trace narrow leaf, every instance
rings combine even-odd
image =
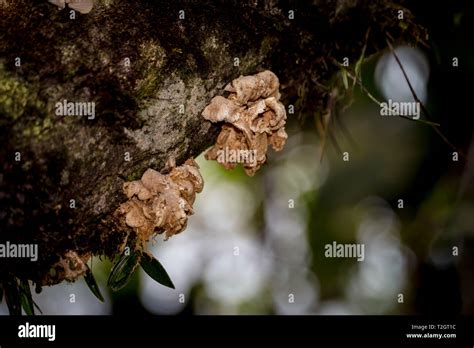
[[[348,90],[349,88],[347,76],[347,74],[346,70],[342,70],[341,73],[342,74],[342,78],[344,85],[345,89]]]
[[[33,304],[36,309],[41,313],[39,314],[43,314],[42,310],[40,308],[34,300],[33,299]]]
[[[24,310],[26,314],[31,316],[35,315],[33,301],[31,291],[28,280],[20,280],[19,292],[20,296],[21,305]]]
[[[114,266],[109,276],[107,285],[114,291],[117,291],[123,288],[129,281],[133,275],[134,272],[139,263],[140,259],[141,253],[137,251],[131,251],[130,255],[122,255],[120,259]]]
[[[104,302],[104,299],[100,291],[100,289],[96,281],[90,268],[86,265],[87,269],[86,273],[84,277],[86,283],[91,291],[99,301]]]
[[[159,283],[167,287],[174,289],[175,287],[169,276],[164,268],[159,261],[150,255],[146,254],[143,254],[141,260],[140,264],[145,272],[153,279]]]

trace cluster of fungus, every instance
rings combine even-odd
[[[274,150],[279,151],[283,148],[287,137],[284,127],[286,122],[286,111],[284,105],[280,102],[279,81],[276,75],[272,72],[267,70],[252,76],[241,76],[230,83],[225,87],[225,91],[230,92],[227,98],[220,96],[215,96],[202,112],[203,117],[212,122],[225,122],[214,146],[207,151],[205,155],[206,159],[216,160],[227,169],[233,169],[238,163],[242,164],[247,175],[252,176],[266,160],[268,145],[272,146]],[[249,157],[248,154],[255,154]]]
[[[140,179],[124,183],[123,190],[129,201],[122,203],[118,209],[119,215],[125,215],[125,224],[134,229],[138,237],[138,241],[142,247],[156,234],[165,234],[166,239],[181,232],[186,228],[188,216],[193,214],[193,205],[196,194],[203,190],[203,180],[199,172],[197,163],[193,159],[189,159],[181,166],[172,168],[168,174],[164,174],[152,169],[147,169]]]
[[[128,200],[120,205],[116,212],[121,216],[125,216],[125,224],[134,229],[137,237],[136,249],[144,250],[147,242],[156,234],[164,234],[168,238],[183,231],[186,227],[188,216],[193,214],[193,204],[197,193],[201,192],[203,188],[203,181],[197,164],[191,157],[181,166],[176,167],[173,163],[169,174],[164,174],[152,169],[147,169],[139,180],[123,183],[123,190]],[[76,251],[69,251],[55,263],[41,281],[41,286],[57,284],[64,280],[72,282],[85,275],[88,269],[87,263],[91,256],[90,252],[80,256]]]
[[[265,71],[252,76],[242,76],[234,80],[224,88],[229,93],[229,97],[215,96],[202,113],[203,117],[213,122],[224,122],[216,143],[205,155],[207,159],[217,160],[228,169],[234,168],[238,163],[242,163],[247,174],[252,176],[266,160],[267,151],[270,144],[277,152],[282,149],[287,138],[284,127],[286,122],[286,111],[280,100],[278,77],[270,71]],[[122,221],[136,232],[136,247],[143,250],[147,242],[157,234],[164,234],[166,239],[181,232],[186,228],[188,216],[193,215],[193,204],[197,193],[203,190],[203,181],[197,164],[191,157],[181,166],[176,167],[173,163],[168,174],[164,174],[152,169],[147,169],[139,180],[125,182],[122,189],[128,200],[120,205],[116,211],[118,215],[124,217]],[[52,268],[50,273],[43,280],[43,285],[51,285],[62,280],[74,281],[87,272],[87,262],[91,255],[80,255],[73,251],[68,251]],[[254,160],[239,162],[220,155],[223,153],[243,153],[255,153]]]
[[[77,252],[69,250],[65,255],[60,258],[60,260],[51,267],[50,272],[45,275],[42,280],[42,285],[51,285],[59,283],[64,280],[69,282],[73,282],[80,277],[85,275],[87,268],[87,262],[90,258],[92,254],[88,253],[80,256]]]

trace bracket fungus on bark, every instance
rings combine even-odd
[[[231,94],[227,97],[215,96],[202,112],[203,117],[212,122],[225,122],[214,146],[207,151],[205,155],[206,159],[216,160],[227,169],[233,169],[238,163],[242,164],[247,175],[252,176],[266,160],[268,146],[271,145],[276,151],[280,151],[283,147],[287,138],[286,132],[284,128],[286,121],[286,111],[284,105],[280,102],[279,83],[278,77],[271,71],[266,70],[255,75],[247,76],[241,76],[230,83],[224,89]]]
[[[172,168],[168,174],[164,174],[152,169],[147,169],[140,179],[124,183],[123,190],[129,201],[122,203],[118,209],[118,214],[125,217],[125,224],[135,229],[138,239],[138,248],[142,247],[156,234],[165,234],[166,239],[183,231],[187,224],[187,217],[193,214],[193,205],[196,194],[202,191],[204,183],[197,164],[191,157],[181,166]]]

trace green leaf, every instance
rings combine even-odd
[[[28,280],[20,280],[19,292],[21,305],[24,310],[26,314],[31,316],[35,315],[33,301],[31,291]]]
[[[114,266],[109,276],[107,284],[113,291],[117,291],[123,288],[129,281],[133,275],[134,272],[139,263],[141,254],[139,251],[131,251],[130,255],[122,255],[120,259]]]
[[[346,70],[342,70],[342,72],[341,70],[342,78],[344,85],[345,89],[348,90],[349,88],[348,80],[347,78],[347,74]]]
[[[158,260],[151,256],[147,254],[143,254],[141,260],[140,264],[145,272],[153,279],[159,283],[170,288],[174,289],[175,287],[169,276],[164,268]]]
[[[22,316],[21,308],[21,304],[19,290],[15,278],[10,278],[3,283],[4,290],[7,306],[11,315]]]
[[[86,265],[87,269],[86,273],[84,277],[86,283],[91,291],[99,301],[104,302],[104,299],[100,291],[100,289],[96,281],[90,268]]]

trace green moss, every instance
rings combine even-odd
[[[126,177],[126,181],[130,181],[139,180],[141,177],[143,173],[143,170],[140,168],[138,168],[138,169],[134,171]]]
[[[30,91],[25,83],[5,72],[1,66],[0,69],[0,112],[2,115],[2,119],[0,119],[0,124],[10,123],[10,121],[14,121],[24,113],[29,97]]]
[[[27,127],[23,130],[23,136],[28,137],[34,136],[35,138],[40,139],[44,138],[46,134],[46,130],[50,129],[52,127],[52,123],[51,119],[48,117],[44,119],[37,119],[33,122]]]
[[[270,52],[273,48],[277,44],[276,39],[270,36],[266,36],[268,37],[264,37],[261,43],[260,50],[260,55],[265,56]]]
[[[244,57],[240,59],[240,65],[239,69],[242,74],[253,74],[255,67],[260,61],[263,57],[267,56],[270,51],[274,48],[277,43],[273,37],[265,37],[262,41],[258,50],[258,52],[251,50],[252,51],[247,51]]]
[[[140,60],[137,65],[141,68],[140,71],[141,78],[138,82],[136,96],[139,100],[153,95],[162,80],[162,69],[166,62],[166,52],[157,42],[151,41],[150,42],[142,44],[140,48]]]
[[[26,172],[26,171],[30,171],[31,170],[33,166],[33,162],[31,161],[24,161],[24,163],[22,165],[22,170]]]

